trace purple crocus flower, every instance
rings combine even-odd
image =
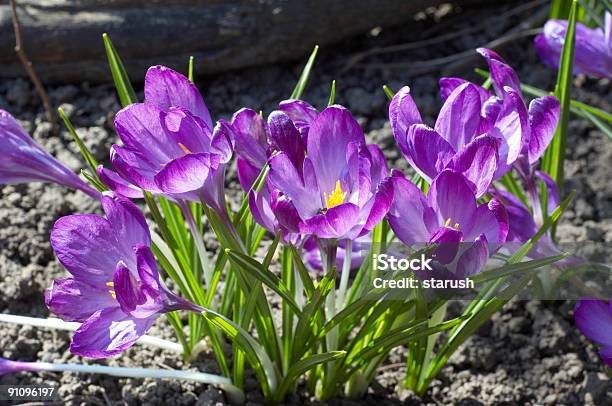
[[[459,249],[459,244],[465,242],[473,242],[468,249],[463,251],[458,260],[457,276],[464,277],[477,272],[485,265],[489,255],[489,244],[496,247],[505,242],[508,232],[508,220],[503,206],[497,199],[493,199],[487,204],[478,205],[476,197],[467,180],[459,173],[446,168],[432,182],[427,196],[414,184],[395,171],[389,179],[393,186],[393,202],[387,216],[390,227],[401,241],[408,246],[418,248],[431,244],[440,245],[440,250],[435,253],[437,260],[446,265],[454,260]]]
[[[95,358],[102,358],[116,355],[130,347],[147,331],[160,314],[180,309],[199,311],[197,307],[169,291],[159,277],[154,257],[150,249],[150,234],[144,217],[137,207],[126,198],[105,192],[101,200],[106,217],[90,214],[71,215],[60,218],[55,224],[51,233],[51,244],[60,262],[72,276],[56,280],[46,292],[45,301],[50,310],[64,320],[84,323],[73,334],[71,350],[75,354]]]
[[[573,70],[573,74],[585,74],[596,77],[612,78],[612,14],[606,10],[604,21],[604,29],[598,28],[590,28],[580,23],[576,23],[575,44]],[[535,37],[534,43],[536,51],[545,64],[554,68],[558,68],[567,30],[568,21],[564,20],[549,20],[544,26],[543,32]]]
[[[326,239],[354,239],[370,231],[385,215],[391,202],[391,191],[382,181],[387,172],[382,152],[376,145],[366,145],[362,130],[349,111],[343,107],[335,105],[327,108],[317,115],[310,125],[305,145],[298,142],[287,143],[287,140],[297,140],[300,134],[287,115],[280,112],[270,119],[272,134],[276,133],[274,144],[279,147],[269,160],[270,167],[269,180],[272,187],[280,191],[293,206],[299,216],[298,227],[300,233]]]
[[[324,265],[322,260],[320,247],[315,238],[309,237],[303,244],[304,259],[306,264],[312,269],[318,271],[324,271]],[[352,242],[350,271],[354,271],[360,268],[365,258],[364,253],[368,252],[367,246],[368,248],[371,243],[371,236],[365,235]],[[336,269],[340,270],[343,269],[346,253],[346,247],[344,242],[340,241],[337,248],[336,259]]]
[[[99,199],[100,193],[83,181],[68,168],[57,160],[32,139],[12,116],[7,112],[0,109],[0,153],[2,157],[0,161],[0,184],[13,184],[33,182],[51,182],[82,191],[95,199]]]
[[[449,93],[433,128],[429,127],[422,123],[420,114],[408,87],[404,87],[394,96],[389,109],[390,120],[394,136],[403,155],[414,169],[429,183],[443,170],[450,169],[462,173],[476,196],[480,197],[485,194],[492,180],[510,165],[518,158],[523,135],[522,126],[523,121],[519,109],[521,101],[520,96],[510,89],[504,103],[499,107],[497,116],[487,121],[481,117],[481,112],[484,108],[479,87],[467,82],[459,85]]]
[[[451,94],[462,86],[475,86],[481,102],[481,119],[479,131],[484,131],[501,141],[499,150],[500,158],[499,165],[493,178],[496,179],[508,171],[513,164],[519,161],[525,161],[532,166],[542,155],[553,138],[560,112],[560,106],[558,100],[552,96],[545,96],[532,100],[527,108],[520,89],[520,81],[516,72],[502,57],[493,51],[485,48],[480,48],[476,50],[485,58],[488,64],[494,93],[460,78],[441,78],[440,83],[440,92],[443,100],[448,100]]]
[[[207,108],[197,88],[184,75],[162,66],[153,66],[146,73],[144,90],[146,102],[132,104],[118,112],[115,118],[115,127],[124,146],[114,145],[111,149],[112,166],[121,178],[143,190],[177,199],[203,201],[221,213],[226,213],[223,186],[226,164],[232,156],[233,140],[227,139],[227,131],[222,131],[220,124],[214,128]],[[116,186],[117,182],[111,180],[108,186]]]
[[[600,357],[608,366],[612,367],[612,305],[602,300],[590,299],[581,299],[577,304],[574,313],[574,319],[577,326],[580,330],[588,339],[601,346],[599,353]]]

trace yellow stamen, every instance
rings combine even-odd
[[[455,223],[454,225],[454,229],[457,230],[458,230],[459,226],[459,223]]]
[[[116,300],[116,292],[112,289],[108,291],[114,300],[115,298]],[[111,281],[106,283],[106,286],[113,287],[114,287],[114,282]]]
[[[331,208],[339,205],[343,203],[345,198],[346,198],[347,192],[343,192],[341,188],[341,184],[339,180],[335,183],[335,190],[328,196],[326,192],[324,195],[325,203],[327,208]]]
[[[192,152],[183,144],[179,142],[178,144],[179,146],[185,154],[191,154]]]
[[[445,222],[444,226],[447,227],[449,227],[451,222],[451,218],[449,216]]]

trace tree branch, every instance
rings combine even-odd
[[[18,17],[16,7],[16,0],[10,0],[13,24],[15,36],[15,51],[19,58],[35,88],[39,96],[46,111],[48,120],[52,123],[55,128],[57,122],[49,97],[42,83],[36,73],[23,48],[21,34],[21,28]]]

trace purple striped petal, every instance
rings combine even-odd
[[[106,218],[108,221],[118,242],[129,250],[134,246],[138,244],[150,245],[150,236],[149,229],[143,214],[134,203],[124,197],[107,192],[105,192],[101,200],[102,206],[104,210]],[[127,251],[125,257],[131,257],[131,251]]]
[[[389,119],[395,139],[401,150],[407,149],[406,142],[407,129],[414,124],[422,123],[421,115],[410,93],[410,89],[408,86],[404,86],[396,93],[391,102],[389,108]]]
[[[437,132],[448,141],[455,151],[459,151],[463,146],[467,144],[475,137],[480,124],[481,101],[477,86],[468,82],[455,89],[449,96],[445,102],[439,114],[434,127]]]
[[[300,224],[300,232],[304,234],[312,234],[320,238],[332,238],[337,239],[344,238],[346,233],[350,231],[357,222],[360,212],[359,206],[349,203],[345,203],[329,208],[324,214],[318,214],[308,219]]]
[[[302,136],[305,142],[306,142],[309,129],[311,124],[314,120],[318,113],[318,112],[313,106],[306,102],[301,100],[290,99],[283,101],[279,104],[279,109],[289,116]]]
[[[456,229],[447,227],[441,227],[437,230],[436,230],[430,238],[429,243],[437,245],[431,254],[431,257],[443,264],[448,264],[452,262],[456,256],[461,242],[463,238],[462,232]]]
[[[210,171],[216,168],[218,164],[218,156],[213,154],[202,153],[196,154],[188,154],[174,160],[167,164],[155,177],[155,182],[162,192],[177,196],[182,196],[186,198],[194,199],[189,192],[194,192],[200,190],[204,185]]]
[[[147,300],[141,290],[137,280],[124,263],[121,261],[117,264],[117,268],[113,278],[113,288],[116,293],[116,298],[123,312],[129,313],[136,309],[137,306],[142,304]]]
[[[393,186],[393,200],[387,218],[391,228],[399,239],[407,245],[410,246],[416,243],[425,243],[429,240],[430,232],[424,219],[427,217],[426,213],[431,211],[421,190],[408,180],[400,176],[393,176],[390,180]]]
[[[498,146],[498,141],[490,136],[484,135],[476,138],[458,153],[452,160],[452,169],[460,173],[464,176],[476,197],[480,198],[486,193],[492,181],[495,172],[497,168],[498,156],[497,152]]]
[[[75,332],[73,336],[70,351],[74,354],[92,358],[107,358],[121,353],[130,347],[143,335],[144,335],[154,322],[156,317],[139,319],[133,318],[126,314],[118,307],[101,309],[95,313],[80,326]]]
[[[140,153],[132,151],[117,145],[111,146],[110,157],[113,168],[120,176],[128,182],[140,188],[153,193],[160,192],[154,181],[154,177],[158,171],[162,168],[162,164],[156,166]]]
[[[119,194],[128,198],[142,198],[143,194],[141,189],[128,182],[124,179],[119,176],[116,172],[105,168],[101,165],[99,165],[96,172],[101,181],[114,192]]]
[[[273,111],[269,116],[268,123],[270,134],[270,143],[274,149],[285,152],[293,164],[298,170],[302,168],[305,155],[305,151],[306,147],[299,132],[287,114],[280,111]]]
[[[45,303],[50,311],[65,321],[70,321],[83,322],[94,313],[103,308],[114,307],[118,304],[109,292],[109,288],[103,284],[96,287],[87,283],[77,281],[73,278],[62,278],[53,280],[51,287],[45,291]]]
[[[438,225],[449,223],[452,227],[456,223],[461,231],[466,227],[470,227],[475,221],[477,217],[477,209],[475,196],[462,175],[453,171],[447,169],[440,173],[436,179],[431,184],[427,197],[428,204],[434,211],[438,219]]]
[[[446,167],[455,155],[455,150],[439,133],[423,124],[415,124],[409,127],[406,142],[406,151],[402,150],[405,157],[411,166],[429,183],[436,177],[438,173]]]
[[[145,78],[144,92],[146,103],[154,105],[162,110],[167,110],[173,107],[182,107],[204,120],[209,129],[213,128],[211,117],[199,91],[195,85],[185,76],[167,67],[158,65],[150,67],[147,72]]]
[[[451,77],[442,77],[439,81],[441,99],[444,102],[456,88],[466,83],[470,83],[467,80],[459,78]],[[492,96],[490,92],[482,87],[481,86],[477,86],[478,91],[480,96],[481,103],[483,103],[487,100]]]
[[[540,98],[532,100],[529,106],[529,122],[531,129],[528,148],[529,163],[532,164],[541,157],[553,138],[559,118],[560,112],[560,105],[557,99],[553,96],[545,96]]]
[[[312,188],[306,187],[298,172],[286,154],[281,152],[272,157],[269,162],[270,166],[269,181],[277,188],[285,193],[289,199],[291,199],[300,215],[304,219],[316,215],[320,208],[324,207],[320,196],[314,196]],[[310,160],[306,159],[304,169],[304,178],[309,172],[308,167]]]
[[[254,220],[262,227],[270,232],[275,233],[278,231],[278,224],[269,202],[265,194],[251,190],[249,194],[249,207]]]
[[[270,205],[275,216],[282,228],[292,233],[297,233],[299,230],[299,226],[301,219],[292,201],[290,200],[283,194],[277,190],[274,190],[270,196]]]
[[[485,58],[489,66],[490,76],[493,83],[493,86],[498,97],[504,98],[504,87],[510,87],[520,95],[521,95],[520,85],[520,81],[516,73],[498,54],[491,50],[484,48],[478,48],[477,52]]]
[[[574,313],[574,318],[576,325],[582,333],[590,340],[600,345],[608,346],[612,346],[612,312],[609,305],[603,301],[592,299],[581,299],[577,304]]]
[[[487,239],[484,234],[480,236],[461,254],[457,263],[455,274],[457,278],[464,279],[480,272],[484,269],[489,257],[489,251]]]
[[[307,151],[314,170],[320,192],[331,193],[335,188],[336,181],[338,181],[347,163],[347,147],[353,142],[359,145],[365,145],[365,138],[362,130],[358,123],[347,109],[341,106],[335,105],[324,109],[314,120],[309,131],[307,146]]]
[[[236,153],[242,158],[246,160],[256,167],[263,167],[267,160],[268,130],[267,124],[261,115],[251,109],[243,108],[234,114],[231,121],[231,128],[234,132]]]
[[[240,184],[244,191],[248,191],[252,186],[256,180],[260,173],[262,168],[258,168],[254,166],[248,161],[244,159],[239,157],[236,162],[237,172],[237,176]]]
[[[91,214],[80,214],[62,217],[56,221],[51,232],[50,241],[58,259],[66,269],[74,276],[77,281],[87,283],[94,286],[105,286],[107,282],[111,281],[117,263],[124,258],[121,250],[119,249],[115,235],[108,221],[100,216]]]

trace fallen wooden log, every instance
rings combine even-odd
[[[415,13],[444,0],[226,0],[190,1],[182,0],[23,0],[17,2],[25,50],[42,80],[46,82],[95,81],[106,81],[109,77],[101,35],[105,32],[109,33],[132,79],[142,78],[145,67],[156,64],[163,64],[184,69],[190,54],[195,56],[197,73],[213,73],[242,67],[300,58],[310,52],[315,44],[328,45],[378,26],[390,26],[409,21]],[[15,44],[9,6],[2,4],[0,8],[0,79],[24,76],[25,72],[13,50]]]

